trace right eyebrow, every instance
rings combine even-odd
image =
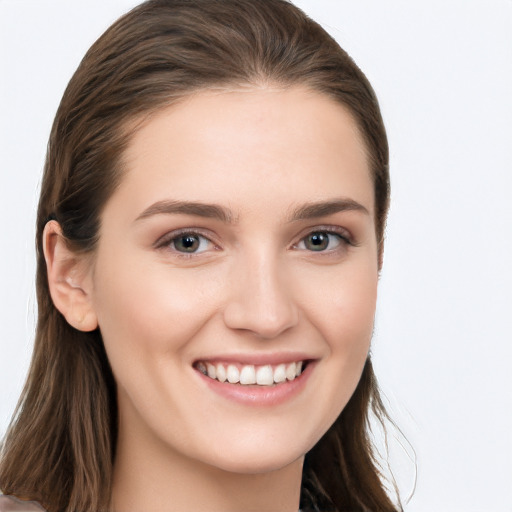
[[[135,220],[138,221],[155,215],[166,214],[178,214],[191,215],[206,218],[213,218],[225,223],[234,223],[234,218],[232,212],[225,208],[215,204],[187,201],[167,200],[163,200],[154,203],[143,211]]]

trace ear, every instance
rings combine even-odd
[[[75,253],[70,250],[62,233],[61,226],[53,220],[47,223],[43,232],[43,249],[46,262],[49,287],[50,293],[54,304],[71,326],[81,331],[92,331],[98,327],[97,317],[92,305],[91,294],[92,290],[91,267],[87,256]]]

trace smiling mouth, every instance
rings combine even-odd
[[[308,360],[272,365],[245,365],[229,363],[213,363],[201,361],[197,362],[194,366],[199,372],[208,377],[219,382],[245,386],[251,385],[266,386],[272,386],[277,385],[294,380],[302,374],[308,364]]]

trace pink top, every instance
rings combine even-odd
[[[27,501],[21,500],[13,496],[0,495],[0,512],[45,512],[42,506],[38,503],[34,501]]]

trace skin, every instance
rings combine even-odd
[[[85,260],[66,251],[55,222],[46,226],[45,243],[52,295],[58,308],[77,329],[90,330],[99,326],[118,386],[119,434],[114,475],[113,506],[116,511],[297,511],[304,454],[317,442],[341,412],[357,385],[370,345],[374,319],[379,267],[375,232],[373,187],[363,141],[347,109],[326,96],[300,88],[235,90],[202,92],[155,114],[137,131],[124,156],[126,175],[104,208],[98,248],[92,259]],[[278,406],[241,404],[211,391],[193,365],[199,360],[225,354],[285,354],[302,352],[315,361],[304,388]],[[159,201],[188,201],[212,203],[229,211],[230,221],[185,213],[142,213]],[[361,208],[290,220],[297,207],[343,199],[359,204]],[[200,249],[194,253],[182,253],[174,241],[182,229],[200,234]],[[332,233],[324,250],[313,251],[307,237],[312,232]]]

